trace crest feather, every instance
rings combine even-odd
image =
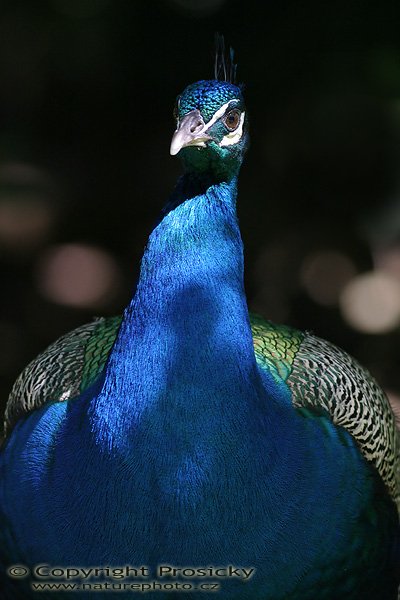
[[[235,84],[236,82],[236,78],[237,64],[234,63],[234,51],[230,46],[229,51],[226,53],[224,36],[216,32],[215,39],[215,44],[216,50],[215,57],[214,76],[216,80],[220,80]]]

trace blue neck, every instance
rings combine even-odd
[[[102,438],[107,437],[107,445],[114,446],[129,438],[123,431],[151,428],[154,422],[162,422],[163,429],[179,422],[179,432],[173,432],[173,436],[185,435],[189,432],[194,444],[197,429],[204,430],[203,420],[207,418],[209,436],[222,418],[229,423],[232,414],[252,408],[243,406],[241,390],[249,392],[249,382],[260,386],[254,355],[253,345],[243,284],[243,249],[235,209],[237,184],[236,180],[211,186],[202,194],[190,198],[190,185],[186,183],[180,187],[188,195],[175,198],[176,208],[168,213],[152,233],[143,257],[140,276],[135,296],[126,310],[121,328],[107,367],[102,391],[92,404],[95,427]],[[230,402],[220,406],[215,398],[227,398]]]

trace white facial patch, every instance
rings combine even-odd
[[[232,145],[237,143],[241,138],[243,134],[243,129],[245,114],[246,113],[242,111],[239,125],[237,129],[225,135],[219,144],[220,147]],[[239,99],[231,99],[215,112],[213,116],[208,123],[205,124],[203,131],[205,132],[217,122],[226,112],[232,102],[239,102]]]
[[[231,99],[218,109],[207,123],[204,123],[199,110],[195,109],[184,116],[182,120],[177,122],[177,128],[171,141],[170,154],[175,155],[183,148],[190,146],[202,147],[206,147],[206,142],[212,138],[206,132],[231,109],[235,109],[235,102],[239,103],[240,99]],[[243,134],[243,129],[245,114],[243,111],[240,117],[240,122],[237,128],[233,131],[224,136],[218,146],[227,146],[235,144],[240,140]]]
[[[207,130],[218,121],[220,117],[222,117],[225,113],[227,109],[232,102],[240,102],[239,99],[231,99],[215,112],[211,119],[206,123],[204,127],[204,131]]]
[[[238,143],[241,138],[243,134],[243,129],[245,114],[245,112],[241,112],[240,121],[239,125],[236,130],[233,131],[224,136],[219,144],[220,147],[232,145]]]

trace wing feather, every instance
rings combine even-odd
[[[311,334],[302,334],[292,328],[276,326],[257,317],[256,326],[253,330],[256,357],[260,365],[283,377],[291,389],[293,405],[298,408],[322,408],[330,414],[333,423],[346,429],[356,440],[364,457],[374,464],[386,485],[400,512],[400,433],[396,426],[395,416],[386,395],[368,371],[344,351],[334,345]],[[272,335],[275,341],[271,346]]]
[[[102,370],[117,333],[122,317],[98,318],[90,323],[81,326],[59,338],[27,365],[16,380],[10,393],[6,407],[4,421],[4,437],[8,436],[17,421],[47,403],[65,401],[77,395],[89,386],[96,378]]]

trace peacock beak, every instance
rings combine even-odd
[[[205,147],[205,141],[212,139],[205,131],[206,126],[199,110],[195,109],[185,115],[179,123],[177,130],[174,132],[171,143],[170,154],[174,156],[183,148],[189,146],[194,146]]]

